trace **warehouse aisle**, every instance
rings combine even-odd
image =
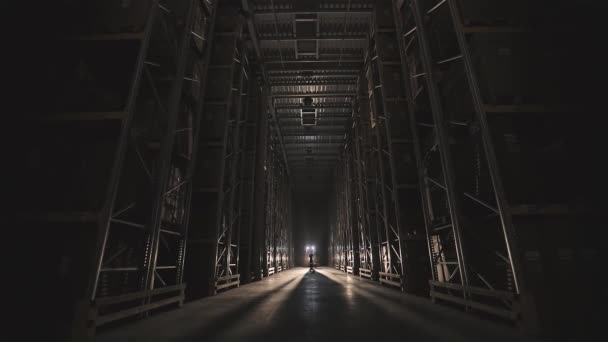
[[[147,319],[99,333],[97,342],[142,341],[354,341],[373,341],[382,338],[395,338],[404,337],[408,341],[501,341],[533,341],[510,328],[477,319],[442,306],[434,305],[426,299],[410,296],[357,277],[348,276],[330,268],[321,268],[315,273],[310,273],[304,268],[296,268],[218,295],[187,304],[181,309],[153,316]]]

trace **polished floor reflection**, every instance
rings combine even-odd
[[[375,341],[388,338],[398,341],[463,341],[472,342],[533,341],[511,328],[479,319],[445,307],[433,304],[427,299],[410,296],[357,277],[349,276],[330,268],[320,268],[316,273],[309,273],[307,269],[299,268],[286,271],[258,282],[252,283],[216,296],[187,304],[181,309],[157,315],[144,320],[100,332],[97,341],[109,342],[140,341],[287,341]]]

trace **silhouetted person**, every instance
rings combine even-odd
[[[310,253],[309,255],[310,271],[313,272],[314,270],[314,264],[313,257],[313,253]]]

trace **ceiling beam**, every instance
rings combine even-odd
[[[299,171],[296,175],[300,177],[315,176],[318,178],[325,177],[329,177],[333,176],[333,172],[334,173],[332,168],[327,166],[328,165],[324,165],[320,167],[296,167]]]
[[[285,137],[339,137],[341,140],[346,132],[344,129],[343,131],[325,132],[289,132],[289,134],[284,134]]]
[[[274,79],[279,78],[319,78],[323,77],[340,78],[357,78],[361,70],[355,69],[338,69],[331,73],[327,72],[323,70],[311,69],[296,69],[292,70],[268,70],[269,76]]]
[[[360,1],[352,1],[334,0],[276,0],[272,1],[257,1],[253,7],[253,13],[261,15],[272,14],[270,15],[279,14],[339,14],[354,13],[371,14],[373,9],[374,0]]]
[[[351,80],[353,81],[340,83],[333,81],[330,83],[318,83],[318,79],[316,83],[306,83],[305,81],[295,82],[273,82],[270,87],[278,87],[303,86],[318,87],[322,87],[327,86],[325,87],[352,86],[356,86],[356,79]]]
[[[271,7],[268,8],[262,8],[254,10],[254,15],[272,15],[273,13],[280,14],[338,14],[355,13],[370,14],[373,12],[372,8],[352,8],[348,12],[346,8],[319,8],[315,10],[299,10],[291,8],[275,8],[274,13]],[[301,1],[308,1],[306,0],[298,0]]]
[[[288,151],[291,151],[295,149],[304,148],[310,148],[314,150],[333,149],[337,149],[342,148],[343,143],[334,143],[336,142],[328,143],[330,142],[325,143],[315,144],[305,143],[291,142],[287,142],[286,145]]]
[[[317,119],[318,121],[316,127],[339,127],[346,128],[345,124],[348,124],[348,117],[337,119],[336,118],[321,120]],[[295,127],[303,127],[300,118],[278,118],[281,123],[282,128]]]
[[[313,151],[313,153],[319,152],[336,151],[340,151],[340,145],[333,146],[328,144],[326,144],[330,146],[323,145],[311,146],[305,146],[291,145],[287,147],[287,152],[289,153],[304,152],[309,149]]]
[[[346,132],[346,127],[343,125],[338,125],[316,126],[308,126],[288,125],[283,125],[283,134],[291,133],[289,134],[295,133],[310,134],[330,132],[338,133],[341,132]]]
[[[319,177],[326,176],[333,176],[333,170],[331,169],[326,166],[318,167],[320,166],[314,167],[306,167],[300,166],[293,169],[298,170],[297,175],[298,176],[303,177],[311,175]]]
[[[300,98],[305,97],[318,98],[322,98],[327,97],[325,98],[338,97],[355,97],[358,95],[355,93],[275,93],[271,95],[276,98]]]
[[[311,176],[322,177],[331,176],[333,175],[333,171],[332,169],[327,167],[328,166],[325,166],[321,167],[297,167],[293,169],[298,171],[295,175],[301,177]]]
[[[266,41],[293,41],[291,42],[300,41],[362,41],[367,40],[367,35],[354,35],[352,36],[331,36],[309,37],[279,37],[275,36],[265,37],[261,37],[259,40],[263,42]]]
[[[320,105],[314,105],[313,108],[321,109],[330,108],[352,108],[353,104],[352,102],[340,102],[336,103],[324,103]],[[284,109],[300,109],[302,105],[298,104],[286,104],[282,105],[277,105],[276,108],[277,110]]]
[[[297,166],[305,166],[309,165],[311,166],[326,167],[330,167],[334,166],[338,164],[338,160],[336,159],[337,160],[316,161],[311,164],[305,161],[295,161],[290,165]]]
[[[291,162],[292,161],[306,161],[307,158],[312,158],[313,161],[335,161],[339,159],[339,154],[335,154],[333,155],[317,155],[313,156],[303,155],[292,155],[288,156]]]
[[[338,147],[333,147],[335,148],[327,149],[312,149],[314,154],[310,155],[310,156],[321,155],[339,155],[342,149]],[[308,153],[307,155],[305,150],[288,150],[288,154],[291,155],[309,156],[309,154]]]
[[[350,112],[339,113],[335,113],[317,112],[317,119],[325,120],[332,119],[347,119],[352,117]],[[277,112],[277,115],[280,115],[279,120],[287,120],[300,119],[301,117],[300,112]]]
[[[365,61],[362,59],[339,59],[326,59],[296,60],[266,60],[265,63],[268,64],[298,64],[296,63],[309,64],[326,63],[330,64],[339,63],[339,64],[344,63],[362,63]]]

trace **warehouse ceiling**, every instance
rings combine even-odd
[[[299,191],[314,191],[325,190],[332,181],[332,173],[344,146],[346,130],[351,124],[351,113],[356,94],[358,76],[363,68],[373,1],[347,0],[322,1],[316,0],[258,0],[249,2],[249,9],[257,37],[256,45],[263,61],[266,77],[269,84],[277,123],[276,128],[282,140],[294,188]],[[302,117],[302,108],[306,97],[311,105],[304,108],[309,113]]]

